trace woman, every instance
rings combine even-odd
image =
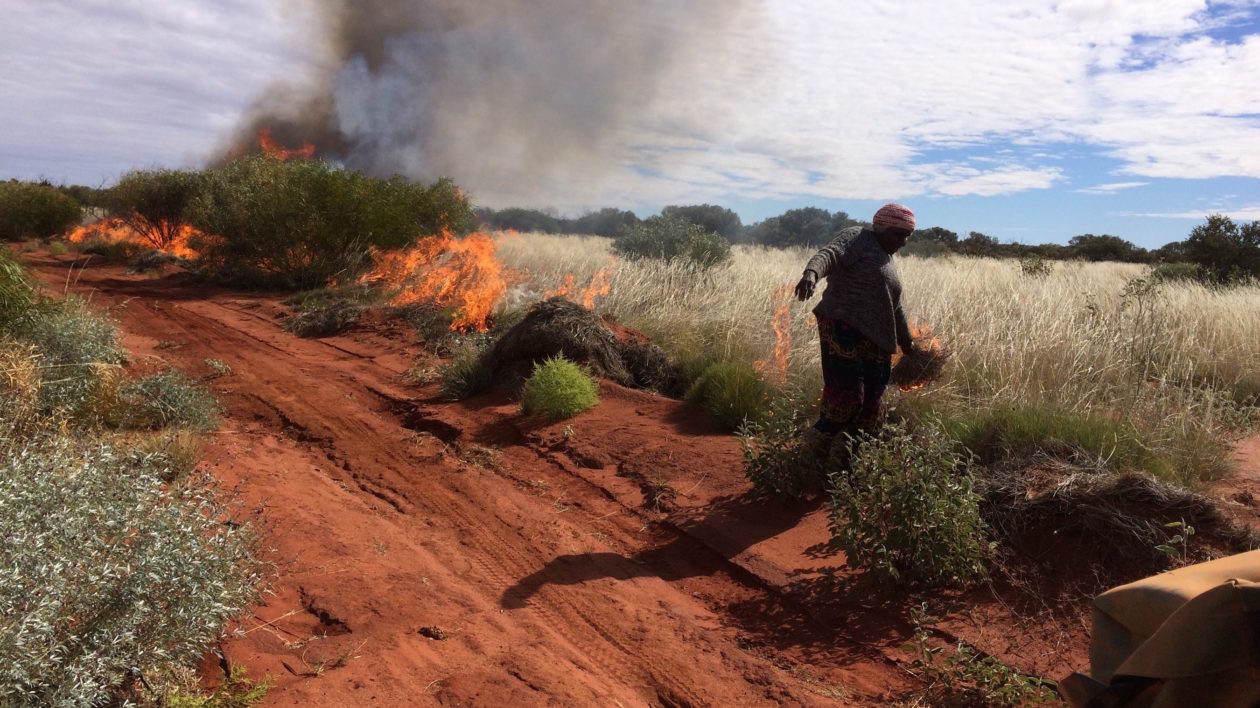
[[[892,256],[905,245],[916,224],[912,211],[901,204],[887,203],[875,213],[872,227],[847,227],[810,259],[795,290],[798,300],[809,300],[820,277],[829,279],[820,303],[813,309],[819,327],[824,385],[820,416],[814,428],[826,438],[842,432],[852,434],[873,428],[879,412],[881,398],[891,376],[891,357],[899,346],[906,355],[914,355],[913,340],[901,304],[901,284]]]

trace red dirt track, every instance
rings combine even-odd
[[[943,639],[962,637],[1024,670],[1055,678],[1087,665],[1087,613],[1016,615],[987,588],[964,595],[907,596],[852,584],[842,558],[827,549],[826,512],[820,504],[790,509],[749,496],[737,439],[710,426],[700,413],[678,402],[604,383],[601,404],[565,424],[541,425],[523,417],[508,394],[494,393],[461,403],[441,402],[435,385],[414,386],[400,378],[423,347],[405,324],[374,320],[336,337],[305,340],[283,331],[283,297],[205,287],[178,270],[157,278],[126,274],[123,267],[26,253],[25,260],[51,290],[78,292],[117,320],[134,369],[177,367],[205,380],[226,409],[223,425],[208,441],[204,466],[240,497],[244,514],[256,519],[275,572],[273,592],[201,668],[207,683],[215,683],[226,665],[243,664],[252,678],[273,677],[267,705],[589,705],[614,706],[885,705],[920,689],[898,647],[910,637],[909,608],[931,600]],[[663,483],[677,494],[662,512],[648,507]],[[214,379],[206,359],[223,360],[233,373]]]

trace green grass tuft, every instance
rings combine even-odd
[[[597,386],[594,380],[575,364],[560,356],[555,356],[535,365],[533,373],[526,381],[522,393],[522,411],[527,414],[536,414],[553,421],[571,417],[599,403]]]
[[[739,429],[745,422],[759,420],[765,413],[772,393],[758,372],[748,365],[733,361],[724,361],[710,365],[691,385],[686,392],[685,400],[700,407],[718,424],[732,431]]]

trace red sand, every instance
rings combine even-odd
[[[521,417],[518,406],[502,393],[454,404],[440,400],[435,386],[413,387],[399,377],[423,349],[405,326],[375,319],[344,335],[309,341],[284,332],[282,296],[201,287],[179,271],[157,278],[125,274],[122,266],[89,263],[66,277],[71,258],[26,254],[27,262],[53,290],[79,292],[118,320],[134,368],[177,367],[203,378],[228,410],[222,428],[209,439],[204,466],[240,495],[244,514],[256,515],[275,574],[273,592],[201,668],[206,683],[216,683],[225,664],[241,664],[253,678],[273,677],[267,705],[605,705],[609,706],[882,705],[920,689],[899,647],[911,636],[910,609],[928,600],[942,640],[961,638],[1027,672],[1057,678],[1088,666],[1088,599],[1057,605],[1017,604],[1001,589],[919,595],[853,586],[842,556],[827,550],[826,510],[818,503],[790,509],[749,496],[737,438],[713,429],[698,411],[672,400],[603,383],[602,404],[566,423],[545,426]],[[667,483],[676,495],[666,512],[645,507],[654,483]],[[206,358],[223,360],[233,373],[214,379]]]

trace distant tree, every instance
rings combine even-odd
[[[489,228],[501,230],[511,229],[516,231],[529,232],[559,233],[565,230],[561,219],[545,212],[534,209],[510,207],[499,210],[484,209],[478,211],[478,216]]]
[[[837,227],[838,222],[848,226],[848,215],[841,212],[833,216],[828,210],[815,207],[805,207],[790,210],[776,217],[771,217],[749,228],[748,241],[774,247],[793,247],[798,246],[815,247],[830,242],[837,231],[844,226]]]
[[[614,237],[624,229],[639,223],[639,219],[633,212],[610,207],[606,207],[594,212],[589,212],[571,221],[567,230],[576,233],[591,234],[609,237]]]
[[[958,250],[962,255],[995,257],[1001,254],[1001,247],[997,239],[979,232],[971,231],[967,238],[961,240],[958,245]]]
[[[661,212],[661,216],[680,219],[704,228],[706,231],[718,233],[729,241],[738,239],[743,228],[740,216],[731,210],[720,206],[708,204],[683,206],[673,205],[664,207]]]
[[[1207,278],[1215,282],[1224,283],[1251,278],[1260,278],[1260,222],[1256,221],[1240,226],[1227,217],[1219,214],[1208,215],[1206,222],[1194,228],[1184,244],[1186,259],[1199,265]]]
[[[77,224],[81,216],[81,208],[75,200],[50,185],[11,180],[6,182],[0,182],[0,240],[13,241],[29,238],[48,238],[59,234]]]
[[[924,257],[931,257],[947,255],[957,248],[958,238],[956,233],[940,227],[932,227],[925,229],[915,230],[911,235],[906,245],[901,251],[901,255],[910,255]]]
[[[625,228],[614,241],[612,250],[625,257],[635,259],[647,258],[681,262],[701,268],[706,268],[731,260],[731,245],[719,234],[680,218],[657,215]]]
[[[1072,256],[1094,262],[1104,261],[1127,262],[1144,262],[1148,260],[1148,255],[1146,251],[1123,239],[1110,235],[1104,235],[1082,234],[1069,239],[1068,248]]]

